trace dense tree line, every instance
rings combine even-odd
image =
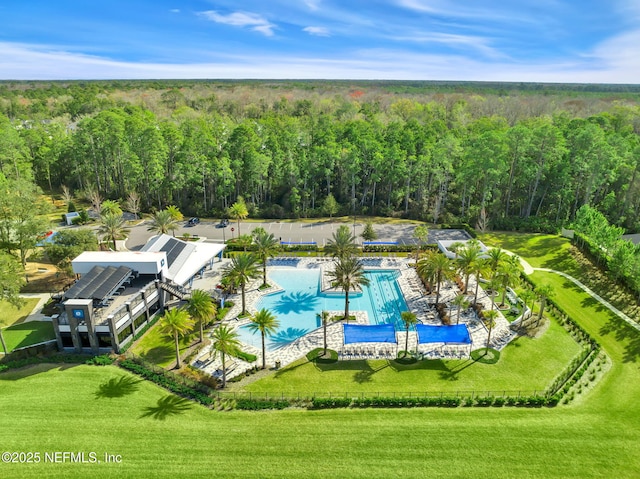
[[[528,91],[486,90],[482,94],[441,92],[434,87],[419,93],[419,85],[397,83],[373,87],[336,82],[286,84],[218,82],[214,87],[202,82],[163,84],[90,82],[83,84],[54,84],[35,88],[2,85],[0,98],[0,171],[8,180],[33,180],[45,190],[59,191],[61,185],[124,202],[131,193],[140,196],[142,211],[160,210],[174,204],[187,214],[221,216],[242,196],[251,216],[290,217],[347,214],[397,215],[444,223],[467,222],[480,227],[545,229],[574,218],[581,205],[593,205],[612,222],[633,231],[639,229],[640,189],[640,111],[634,91],[621,93],[616,102],[601,95],[571,91],[537,96]]]

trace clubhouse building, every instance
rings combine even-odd
[[[225,245],[205,242],[188,242],[163,234],[150,239],[140,251],[84,252],[72,261],[72,268],[78,279],[61,297],[61,313],[51,317],[59,350],[96,353],[112,351],[119,352],[132,341],[134,336],[152,320],[157,313],[163,311],[168,302],[184,300],[189,294],[194,278],[204,275],[205,270],[216,268],[216,259],[221,260]]]

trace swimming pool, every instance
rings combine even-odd
[[[320,269],[305,270],[294,268],[285,269],[271,270],[268,275],[271,280],[281,286],[284,290],[262,297],[257,305],[257,309],[267,308],[278,318],[280,326],[275,334],[266,339],[268,350],[275,350],[322,326],[318,313],[324,310],[335,311],[344,311],[345,293],[322,293],[320,285]],[[370,283],[360,292],[349,292],[350,311],[366,311],[371,324],[393,324],[398,329],[404,329],[400,312],[408,310],[405,300],[397,281],[400,274],[399,270],[368,270],[364,272]],[[261,348],[261,338],[259,333],[253,333],[245,327],[240,327],[238,333],[242,342]]]

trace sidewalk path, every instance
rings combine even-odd
[[[19,296],[22,298],[36,298],[40,299],[30,314],[25,318],[24,322],[35,321],[43,321],[46,317],[41,312],[44,306],[51,297],[50,293],[24,293]]]
[[[571,281],[607,308],[624,321],[637,330],[640,331],[640,325],[625,314],[616,308],[588,287],[575,278],[563,272],[546,268],[533,268],[534,271],[540,271],[558,274]]]

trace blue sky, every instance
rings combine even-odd
[[[242,1],[172,0],[110,0],[102,2],[79,0],[33,0],[0,3],[0,79],[202,78],[284,78],[513,81],[640,83],[640,0],[250,0]]]

